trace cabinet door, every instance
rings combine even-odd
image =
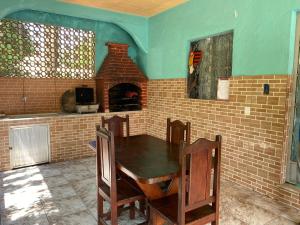
[[[48,125],[32,125],[34,126],[18,127],[14,127],[10,129],[10,135],[11,157],[11,164],[13,168],[27,166],[42,163],[49,162],[49,129]]]

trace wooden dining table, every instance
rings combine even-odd
[[[176,193],[177,193],[178,189],[179,156],[180,145],[177,145],[168,143],[164,140],[148,135],[139,135],[120,138],[115,137],[116,159],[116,168],[134,180],[144,193],[150,200],[156,199]],[[96,151],[96,141],[89,142],[89,147],[95,151]],[[161,183],[165,181],[168,185],[167,188],[161,188]]]

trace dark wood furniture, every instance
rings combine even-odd
[[[221,136],[217,136],[215,141],[210,141],[206,139],[199,139],[194,143],[184,148],[181,152],[181,163],[178,194],[174,194],[160,199],[150,201],[150,221],[153,224],[158,224],[157,218],[162,218],[170,224],[176,224],[180,225],[187,224],[196,224],[198,225],[210,223],[215,224],[219,224],[219,204],[220,182],[220,170],[221,148]],[[212,161],[214,170],[213,177],[213,190],[211,195],[211,177],[212,173],[211,167]],[[186,174],[187,168],[190,172],[189,175],[189,179],[186,179]],[[213,162],[213,149],[215,155],[215,159]],[[187,159],[191,162],[187,165]]]
[[[126,115],[125,118],[116,115],[112,117],[107,119],[105,119],[102,115],[102,127],[104,127],[107,125],[109,131],[113,132],[114,136],[117,137],[129,137],[129,132],[130,134],[129,127],[129,115]],[[119,173],[117,170],[118,174],[117,173],[118,178],[120,178],[125,179],[133,185],[137,185],[132,181],[132,179],[128,179],[129,178],[125,174]],[[140,209],[141,212],[145,212],[145,202],[143,201],[139,201]],[[124,124],[125,126],[126,131],[124,134]]]
[[[179,144],[183,141],[187,143],[188,144],[190,144],[191,126],[190,122],[188,122],[185,124],[182,122],[178,120],[172,121],[172,123],[170,118],[168,118],[167,121],[167,142],[175,144]]]
[[[123,206],[129,203],[130,215],[130,219],[134,218],[135,206],[135,201],[140,201],[145,199],[143,193],[124,179],[116,179],[115,149],[115,145],[113,133],[109,131],[105,128],[97,127],[97,152],[96,156],[97,166],[97,183],[98,221],[98,225],[103,224],[107,224],[105,220],[108,216],[103,214],[103,202],[104,200],[110,203],[111,207],[110,214],[108,217],[111,221],[111,224],[114,225],[118,224],[117,218],[118,216],[118,207]]]
[[[112,132],[113,132],[115,137],[128,137],[129,135],[129,115],[125,115],[127,116],[124,118],[116,115],[108,119],[105,119],[103,115],[102,118],[102,127],[105,127],[107,124],[108,126],[108,130]],[[124,133],[124,123],[126,127],[126,133]]]
[[[179,154],[180,146],[175,144],[168,143],[164,140],[148,135],[138,135],[134,136],[130,136],[127,138],[115,137],[116,159],[116,167],[134,180],[143,191],[148,199],[156,199],[173,193],[177,193],[178,188],[177,185],[177,180],[179,168]],[[172,180],[172,183],[166,193],[160,187],[158,182]],[[89,145],[91,149],[95,150],[95,141],[91,141]]]

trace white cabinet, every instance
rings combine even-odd
[[[11,159],[11,164],[12,168],[16,168],[26,166],[48,162],[49,162],[50,149],[49,130],[49,125],[30,125],[32,126],[10,127],[10,134],[9,138],[11,154],[10,153]]]

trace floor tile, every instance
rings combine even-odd
[[[3,213],[1,215],[2,224],[5,225],[21,225],[42,224],[46,224],[48,225],[46,214],[43,209],[43,205],[39,203],[37,203],[30,206],[25,206],[21,208],[12,206],[8,208],[5,209],[7,210]]]
[[[64,185],[69,184],[68,180],[63,176],[51,176],[53,177],[44,178],[44,180],[45,184],[49,187],[47,188],[51,188]]]
[[[81,170],[73,170],[72,172],[68,173],[64,173],[63,175],[65,178],[66,179],[71,182],[78,181],[80,181],[88,178],[95,177],[95,175],[91,173],[88,169],[85,169]]]
[[[76,197],[70,197],[72,198],[58,199],[54,199],[45,201],[44,205],[44,209],[48,217],[59,217],[77,213],[88,210],[87,209],[87,208],[84,204],[80,198]]]
[[[83,201],[85,205],[89,208],[96,207],[96,196],[97,190],[96,185],[96,181],[95,177],[91,177],[93,178],[90,178],[76,182],[75,182],[72,184],[77,194]]]
[[[72,186],[69,184],[61,186],[53,187],[47,192],[46,192],[39,197],[45,201],[48,199],[62,199],[74,197],[76,196],[76,193]]]
[[[279,218],[276,218],[272,220],[265,224],[266,225],[299,225],[299,223],[297,223],[282,217],[277,217]]]
[[[96,165],[95,156],[83,159],[42,165],[13,170],[0,173],[0,212],[2,225],[91,225],[96,224],[97,213],[96,194]],[[221,181],[220,225],[294,225],[300,222],[300,212],[294,209],[287,207],[257,193],[228,181]],[[122,213],[118,221],[122,225],[128,225],[137,224],[145,219],[138,214],[136,220],[129,220],[128,211]],[[104,207],[105,212],[109,211],[110,205],[105,202]]]
[[[94,157],[89,157],[87,158],[86,158],[78,160],[79,162],[86,166],[92,165],[96,165],[96,158]]]
[[[220,217],[220,224],[223,225],[247,225],[246,223],[229,214],[223,216],[222,214]]]
[[[49,221],[51,225],[97,225],[97,221],[96,220],[91,214],[89,211],[84,211],[74,214],[70,214],[65,216],[54,218],[49,217]]]

